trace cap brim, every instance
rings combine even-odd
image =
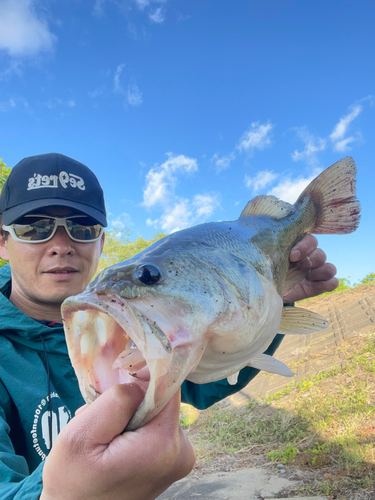
[[[106,216],[102,212],[84,204],[64,199],[50,198],[48,199],[41,199],[35,200],[4,210],[2,214],[3,218],[3,223],[7,225],[11,224],[21,217],[36,209],[53,206],[59,206],[71,208],[91,217],[104,227],[108,226]]]

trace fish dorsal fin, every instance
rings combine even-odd
[[[281,219],[291,214],[295,211],[295,206],[283,201],[272,195],[259,195],[248,202],[248,203],[241,213],[240,217],[251,215],[267,215],[275,218],[276,220]]]
[[[309,334],[326,328],[329,326],[328,321],[318,314],[309,310],[295,307],[284,307],[282,310],[281,322],[278,332],[284,334]]]
[[[295,373],[290,370],[284,363],[271,356],[264,354],[262,354],[255,357],[251,358],[247,366],[253,367],[260,370],[263,370],[267,372],[274,373],[285,376],[293,376]]]

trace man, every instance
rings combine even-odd
[[[0,499],[85,500],[150,500],[156,498],[173,482],[186,475],[194,465],[194,451],[179,426],[179,395],[175,396],[156,418],[135,432],[122,432],[143,397],[142,391],[137,385],[116,386],[108,390],[89,407],[84,406],[67,352],[60,311],[64,298],[82,292],[94,275],[104,244],[104,229],[107,225],[103,193],[95,175],[84,165],[60,154],[48,154],[26,158],[14,167],[3,189],[0,200],[1,221],[0,256],[10,263],[0,271]],[[335,267],[325,262],[325,253],[316,248],[316,239],[308,235],[295,247],[290,256],[301,265],[311,269],[310,278],[293,291],[287,299],[292,301],[336,288]],[[230,387],[225,380],[200,386],[185,382],[182,388],[182,399],[203,408],[244,387],[255,375],[257,370],[246,368],[240,372],[238,384]],[[273,352],[282,339],[279,335],[268,351]]]

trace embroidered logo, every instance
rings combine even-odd
[[[58,188],[60,184],[63,188],[67,188],[69,186],[73,188],[77,188],[81,190],[85,190],[85,184],[83,179],[80,176],[62,171],[57,175],[43,175],[35,173],[34,172],[34,176],[28,179],[28,185],[27,190],[39,189],[44,188]]]
[[[57,437],[59,433],[72,417],[68,408],[64,405],[56,392],[53,392],[42,400],[36,409],[34,415],[33,424],[30,432],[32,439],[32,445],[37,454],[44,460]],[[50,397],[51,399],[52,412],[50,412]]]

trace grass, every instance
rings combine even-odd
[[[198,458],[209,463],[219,455],[242,455],[247,453],[253,457],[263,457],[263,462],[281,463],[315,472],[320,479],[306,482],[299,490],[299,494],[323,494],[342,499],[375,499],[375,333],[366,337],[359,337],[340,346],[340,357],[331,369],[287,385],[285,389],[262,401],[251,401],[248,406],[234,409],[226,407],[221,403],[206,411],[196,413],[194,422],[185,425],[196,449]]]

